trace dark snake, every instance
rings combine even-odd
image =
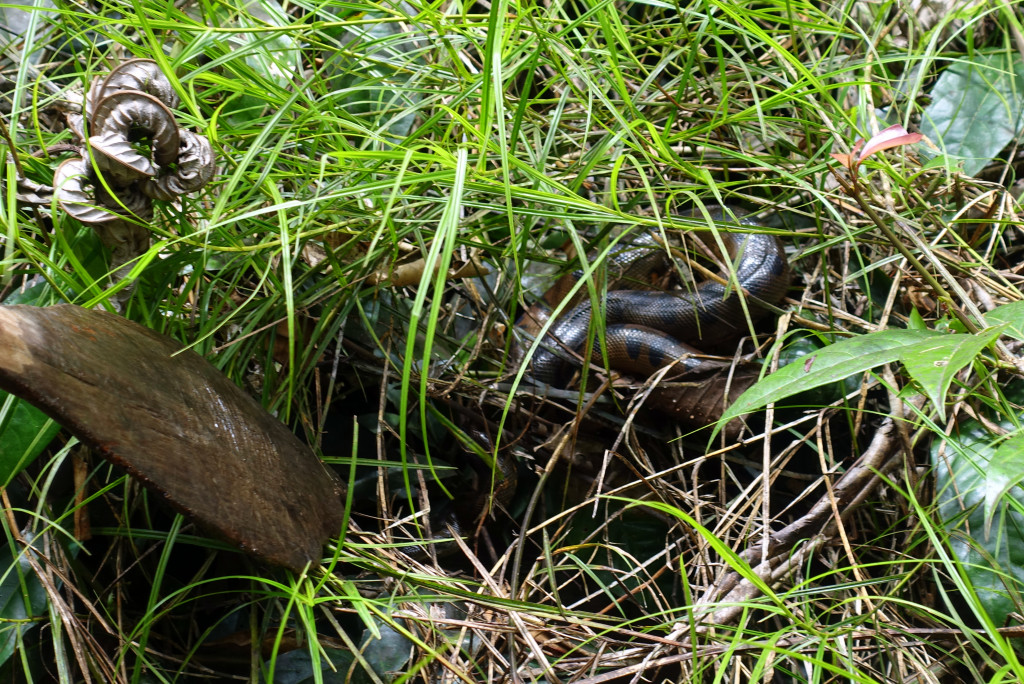
[[[699,370],[705,362],[692,356],[700,353],[692,344],[720,352],[722,345],[737,341],[749,330],[747,322],[760,319],[784,298],[790,282],[790,268],[781,240],[772,234],[724,232],[717,233],[736,274],[730,286],[708,279],[687,290],[671,291],[628,289],[610,289],[604,296],[604,342],[610,368],[645,378],[663,367],[679,362],[686,371]],[[555,321],[539,344],[528,370],[534,380],[556,387],[564,386],[578,367],[589,336],[593,313],[590,299],[577,303]],[[666,250],[650,233],[641,233],[610,253],[605,261],[610,280],[646,284],[653,273],[672,267]],[[492,500],[506,506],[517,486],[517,468],[512,458],[499,453],[494,461],[501,474],[492,491],[483,492],[467,507],[478,520],[486,512]],[[578,273],[563,277],[545,293],[543,300],[550,306],[558,306],[580,277]],[[526,335],[537,332],[546,318],[546,306],[534,306],[516,325]],[[709,209],[712,220],[723,221],[726,213],[720,208]],[[600,350],[595,343],[591,362],[603,364]],[[752,218],[740,217],[740,225],[760,227]],[[718,252],[709,234],[701,238]],[[744,292],[746,308],[735,286]]]
[[[716,352],[724,344],[734,342],[748,330],[748,311],[751,322],[761,318],[784,297],[790,281],[790,270],[781,241],[776,236],[759,233],[720,232],[719,236],[734,267],[736,284],[746,295],[746,311],[735,287],[728,287],[715,280],[705,280],[689,290],[671,291],[650,291],[631,289],[612,289],[604,295],[604,339],[610,368],[644,377],[682,358],[689,369],[694,367],[688,356],[698,352],[692,345]],[[580,365],[580,353],[586,346],[593,316],[591,300],[585,300],[562,314],[545,335],[532,359],[530,374],[535,380],[554,386],[563,386],[574,369]],[[611,254],[608,270],[619,269],[632,281],[643,281],[653,270],[669,268],[667,252],[650,234],[645,233],[627,242],[626,247]],[[548,291],[544,301],[557,303],[561,295]],[[572,281],[561,280],[552,290],[563,291]],[[593,361],[603,364],[596,342]],[[752,219],[740,218],[742,225],[759,226]],[[722,211],[712,212],[714,220],[722,220]],[[713,246],[713,242],[707,234],[703,239]]]

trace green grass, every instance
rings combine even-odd
[[[541,409],[514,362],[510,334],[516,315],[561,273],[583,266],[594,274],[580,289],[599,295],[601,266],[565,258],[562,245],[605,254],[625,225],[675,232],[705,227],[685,214],[698,201],[753,209],[783,237],[798,275],[782,330],[868,332],[880,325],[903,326],[914,307],[933,325],[944,314],[908,274],[894,246],[832,178],[844,172],[830,156],[891,123],[914,123],[938,69],[979,49],[1005,50],[1009,10],[981,8],[905,40],[876,5],[778,2],[451,4],[292,3],[285,10],[205,2],[186,4],[136,0],[35,12],[41,30],[5,51],[16,109],[3,120],[29,177],[44,182],[54,163],[31,153],[69,138],[49,125],[67,94],[129,56],[159,59],[182,99],[178,121],[211,138],[220,172],[201,193],[157,210],[151,249],[138,259],[124,315],[193,347],[306,437],[364,493],[363,513],[380,515],[383,533],[348,531],[329,574],[317,567],[301,578],[240,560],[149,501],[139,487],[94,463],[89,504],[97,538],[81,547],[71,538],[76,500],[64,474],[77,447],[56,448],[9,486],[17,524],[4,523],[12,549],[27,535],[47,543],[37,566],[16,565],[23,596],[43,573],[48,608],[35,612],[2,672],[18,680],[73,679],[180,682],[212,673],[298,682],[313,658],[328,657],[341,672],[395,671],[412,679],[491,680],[516,670],[523,679],[564,680],[624,669],[678,681],[858,681],[997,681],[1021,676],[1013,645],[986,616],[916,468],[928,460],[900,462],[840,528],[810,529],[769,579],[753,573],[765,529],[777,531],[814,504],[868,446],[882,417],[895,410],[880,385],[831,409],[781,416],[792,424],[770,441],[713,451],[645,410],[632,415],[631,392],[575,393],[579,405]],[[390,522],[409,514],[399,503],[436,474],[447,492],[466,495],[456,467],[480,458],[459,448],[448,402],[460,404],[504,426],[498,441],[542,477],[527,480],[511,508],[530,538],[522,544],[501,514],[488,543],[467,542],[476,560],[410,558]],[[919,163],[920,146],[865,162],[860,197],[887,223],[898,215],[924,242],[899,234],[909,249],[961,271],[935,247],[971,255],[979,283],[996,283],[994,243],[1013,241],[1007,217],[990,230],[952,213],[994,186]],[[104,250],[90,230],[61,213],[17,211],[7,193],[0,270],[6,296],[34,275],[46,281],[36,301],[108,306],[114,291]],[[697,605],[727,564],[763,590]],[[983,361],[955,387],[957,403],[984,396],[994,363]],[[922,445],[943,428],[925,408],[899,444]],[[487,279],[448,279],[447,271],[474,259],[489,266]],[[393,268],[420,259],[423,267],[408,285],[389,285]],[[998,297],[1019,296],[1005,280],[987,290]],[[312,681],[337,681],[328,667]],[[782,339],[798,348],[803,332]]]

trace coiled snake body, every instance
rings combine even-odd
[[[644,376],[698,351],[692,345],[700,345],[709,352],[708,345],[721,345],[737,339],[747,330],[747,311],[751,320],[756,320],[782,299],[788,287],[790,272],[781,241],[775,236],[755,233],[730,233],[720,232],[719,236],[734,266],[735,282],[746,294],[746,311],[735,288],[714,280],[705,280],[689,290],[675,292],[616,289],[608,291],[603,300],[604,337],[609,363],[613,369]],[[571,371],[579,364],[579,353],[585,348],[593,315],[591,300],[575,305],[552,325],[533,357],[530,373],[535,380],[557,386],[563,385]],[[656,269],[666,267],[665,250],[647,233],[633,240],[625,252],[614,253],[615,265],[629,271],[630,279],[641,280]],[[557,302],[558,294],[549,291],[544,300]],[[596,342],[593,361],[603,363]],[[694,368],[698,361],[684,360],[684,366]],[[567,283],[560,281],[552,290],[564,289]],[[752,226],[759,225],[748,219],[741,219],[741,223]],[[717,221],[723,216],[720,210],[712,214]],[[705,240],[714,245],[708,235]]]
[[[762,317],[785,296],[791,272],[780,240],[775,236],[756,233],[718,233],[736,277],[730,285],[707,279],[688,290],[674,291],[610,289],[603,298],[604,340],[609,365],[616,370],[644,377],[677,361],[686,371],[702,371],[708,363],[691,356],[701,353],[690,344],[698,344],[708,351],[722,351],[721,346],[739,339],[748,329],[748,322]],[[593,313],[592,301],[586,300],[574,305],[551,325],[535,352],[528,372],[535,380],[553,386],[564,386],[580,363],[589,336]],[[670,266],[665,248],[650,234],[641,234],[608,256],[606,263],[611,279],[645,284],[651,275]],[[479,521],[493,500],[507,506],[517,485],[517,468],[507,453],[499,452],[495,459],[501,475],[493,490],[470,498],[466,510]],[[708,391],[698,385],[681,390],[693,395],[683,399],[670,393],[663,395],[662,408],[673,414],[673,407],[683,408],[690,403],[723,401],[721,391],[709,400],[700,393]],[[578,273],[559,280],[543,297],[548,306],[558,306],[578,279]],[[534,307],[516,325],[526,335],[535,334],[548,316],[544,307]],[[715,413],[684,408],[686,415],[674,414],[683,422],[715,420]],[[603,365],[600,349],[595,342],[591,361]],[[712,220],[723,220],[723,210],[711,209]],[[758,226],[753,220],[740,218],[742,225]],[[703,239],[716,251],[715,242],[707,236]],[[745,296],[746,308],[736,288],[737,284]],[[458,524],[448,523],[458,532]],[[727,427],[726,435],[736,433]]]

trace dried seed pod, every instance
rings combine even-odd
[[[95,77],[91,83],[83,105],[83,110],[84,118],[88,118],[91,113],[95,111],[96,106],[103,96],[103,78]],[[85,139],[84,132],[84,124],[80,124],[79,130],[84,134],[78,136],[83,140]]]
[[[92,135],[90,145],[98,137],[97,145],[110,146],[116,139],[131,143],[131,136],[141,131],[149,136],[154,161],[161,166],[173,163],[177,158],[180,141],[177,126],[172,112],[159,100],[141,91],[123,90],[105,96],[98,104],[90,119]],[[117,150],[116,160],[123,165],[138,169],[143,165]],[[97,147],[101,152],[103,147]]]
[[[80,158],[72,158],[60,164],[54,174],[54,186],[58,201],[68,214],[84,223],[101,223],[121,218],[99,204],[92,194],[86,190],[86,186],[93,185],[93,181],[88,163]]]
[[[153,96],[158,99],[169,108],[176,108],[180,101],[169,80],[154,60],[150,59],[133,59],[125,62],[113,69],[103,82],[100,91],[100,99],[115,92],[125,90],[132,90],[144,92]]]
[[[85,118],[80,114],[73,112],[66,112],[65,117],[68,127],[79,142],[86,140],[85,127]]]
[[[153,217],[153,211],[152,200],[141,192],[137,184],[122,188],[116,188],[116,196],[111,195],[103,185],[97,184],[94,189],[98,205],[102,206],[121,217],[129,217],[138,221],[149,222]]]
[[[114,68],[106,77],[95,77],[88,93],[86,110],[90,114],[96,111],[99,103],[107,96],[122,90],[132,90],[144,92],[153,96],[170,108],[177,107],[180,101],[170,82],[153,59],[131,59]]]
[[[150,232],[147,224],[122,219],[99,224],[92,224],[92,228],[103,244],[110,249],[110,268],[113,274],[111,282],[116,283],[129,277],[135,259],[146,252],[150,244]],[[111,301],[117,308],[129,299],[134,288],[134,282],[129,282],[119,292],[114,295]]]
[[[95,135],[89,138],[89,145],[95,151],[94,160],[96,165],[111,185],[118,188],[125,188],[138,180],[155,176],[158,172],[157,166],[149,159],[136,151],[132,144],[118,132],[112,132],[101,136]]]
[[[41,184],[26,178],[18,178],[16,188],[16,201],[21,204],[33,206],[46,206],[50,205],[53,197],[54,189],[52,186]]]
[[[141,183],[142,192],[155,199],[170,201],[179,196],[196,191],[205,185],[212,177],[215,170],[215,165],[212,148],[206,137],[187,130],[179,130],[180,146],[176,168],[166,174],[162,174],[152,181]]]

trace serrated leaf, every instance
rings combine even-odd
[[[918,384],[932,403],[944,421],[945,415],[945,398],[952,380],[959,371],[974,360],[980,352],[998,338],[1006,326],[1000,326],[972,334],[941,335],[932,340],[919,344],[900,357],[908,373]]]
[[[797,393],[842,380],[849,376],[865,372],[878,366],[898,360],[909,350],[913,351],[919,345],[927,344],[946,335],[928,330],[886,330],[840,341],[809,356],[800,362],[786,366],[752,386],[731,405],[716,426],[714,434],[730,420]]]
[[[920,130],[946,152],[964,160],[964,173],[974,175],[988,164],[1021,131],[1022,117],[1021,87],[1024,83],[1024,66],[1010,51],[978,56],[972,61],[960,61],[953,64],[940,75],[930,94],[933,101],[924,109]]]

